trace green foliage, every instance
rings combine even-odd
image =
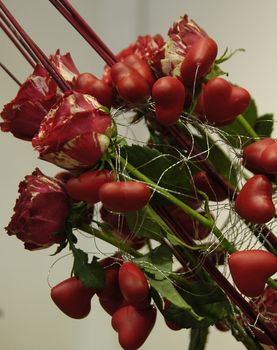
[[[97,258],[95,256],[89,264],[88,259],[88,254],[81,250],[74,247],[72,250],[74,258],[74,262],[73,269],[74,274],[86,287],[90,288],[103,289],[105,286],[105,275],[103,267],[97,262]]]
[[[143,147],[136,145],[127,146],[122,149],[122,155],[136,168],[154,182],[163,187],[170,190],[176,191],[182,194],[188,194],[192,189],[190,182],[190,174],[185,163],[180,161],[179,157],[175,157],[171,155],[164,154],[155,149],[152,149],[148,147]]]
[[[160,241],[162,234],[161,229],[157,221],[154,221],[148,214],[147,209],[143,209],[138,211],[126,213],[125,215],[129,228],[131,228],[132,233],[134,233],[136,237],[144,237]]]
[[[169,321],[185,328],[205,328],[219,320],[226,318],[232,311],[229,302],[223,292],[219,288],[214,286],[213,284],[201,282],[191,282],[186,284],[179,291],[180,294],[198,315],[202,316],[202,320],[198,321],[194,320],[189,313],[185,312],[179,307],[173,304],[169,306],[164,315]]]
[[[273,120],[274,118],[273,114],[266,114],[261,116],[257,119],[257,120],[254,126],[254,129],[259,136],[262,137],[270,137],[272,133],[273,129],[273,124],[274,124]]]

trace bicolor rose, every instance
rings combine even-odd
[[[31,250],[48,247],[55,243],[62,243],[65,237],[64,233],[65,227],[65,223],[69,210],[69,205],[70,201],[67,195],[62,182],[54,178],[43,175],[38,168],[30,175],[26,176],[19,186],[19,197],[14,208],[14,213],[9,224],[6,228],[8,235],[15,235],[25,243],[25,248]]]
[[[111,131],[112,120],[110,115],[102,110],[98,101],[92,96],[71,91],[64,94],[63,98],[51,109],[41,124],[39,132],[34,138],[32,142],[34,147],[40,154],[40,158],[68,170],[72,170],[85,169],[95,165],[106,150],[109,144],[109,137],[107,136]]]
[[[42,120],[52,107],[58,100],[62,94],[56,83],[49,75],[45,68],[44,68],[39,64],[35,67],[34,71],[21,86],[15,98],[9,103],[5,105],[3,110],[0,115],[3,120],[0,124],[1,130],[5,132],[10,132],[16,137],[24,140],[31,141],[34,136],[38,131]],[[65,55],[60,55],[59,49],[55,55],[50,56],[50,60],[54,65],[66,81],[70,83],[74,80],[79,73],[69,53]]]
[[[166,41],[165,48],[164,57],[161,61],[162,70],[165,75],[180,76],[180,66],[184,59],[190,47],[197,41],[201,38],[208,36],[206,32],[201,28],[192,20],[189,19],[187,15],[184,15],[179,21],[174,23],[171,27],[168,32],[169,39]]]

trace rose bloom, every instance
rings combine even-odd
[[[161,61],[161,65],[163,74],[165,75],[180,76],[180,66],[184,59],[190,47],[198,40],[203,37],[208,37],[207,33],[201,28],[192,20],[189,19],[187,15],[184,15],[179,21],[174,23],[171,27],[168,32],[169,39],[167,41],[165,45],[165,50],[164,57]]]
[[[21,86],[15,98],[9,103],[5,105],[3,110],[0,115],[3,120],[0,124],[1,130],[6,132],[10,132],[16,137],[24,140],[31,141],[35,134],[38,132],[41,122],[47,113],[62,95],[62,93],[53,79],[49,75],[45,68],[44,68],[39,64],[35,67],[34,71]],[[60,56],[59,49],[55,55],[50,56],[50,60],[54,65],[66,81],[70,83],[74,80],[79,73],[73,62],[69,53]]]
[[[25,243],[25,248],[31,250],[48,247],[55,243],[62,243],[65,237],[64,233],[65,225],[65,221],[69,211],[69,205],[70,201],[65,191],[63,183],[55,178],[48,177],[42,174],[41,170],[37,169],[30,175],[26,176],[19,186],[19,197],[16,202],[13,215],[10,222],[6,228],[8,235],[15,235]]]
[[[74,170],[85,169],[95,165],[106,150],[109,144],[109,135],[111,131],[112,120],[109,114],[101,110],[101,106],[97,100],[92,96],[76,92],[70,91],[65,93],[63,97],[59,101],[49,112],[42,122],[38,133],[33,139],[32,143],[34,147],[40,154],[40,158],[68,170]]]

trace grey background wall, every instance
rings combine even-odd
[[[0,348],[4,350],[61,349],[59,350],[120,349],[116,340],[117,336],[110,326],[110,318],[100,308],[96,300],[93,301],[92,312],[86,320],[76,321],[67,318],[58,311],[50,299],[47,281],[47,271],[55,258],[49,256],[53,250],[30,253],[24,250],[21,242],[6,235],[3,228],[8,223],[17,195],[18,183],[38,165],[45,174],[53,175],[57,170],[54,166],[38,161],[29,143],[14,139],[8,134],[0,133],[0,162],[1,166],[0,181],[0,277],[0,307],[3,312],[0,322]],[[276,20],[277,4],[275,0],[260,1],[240,0],[225,1],[219,0],[173,0],[169,1],[157,0],[74,0],[73,3],[111,48],[115,52],[125,47],[140,34],[154,34],[159,32],[165,35],[169,26],[183,14],[187,13],[204,28],[218,43],[222,53],[226,46],[233,49],[241,47],[246,49],[245,53],[237,54],[224,68],[230,72],[230,80],[247,88],[256,99],[260,113],[276,112],[277,46],[276,42],[277,24]],[[60,16],[47,0],[4,0],[6,4],[35,40],[48,54],[59,48],[64,52],[69,50],[81,71],[90,71],[101,75],[103,63],[91,49],[79,36]],[[188,335],[186,331],[176,332],[168,330],[160,318],[143,349],[187,349]],[[7,65],[22,82],[30,72],[30,68],[0,32],[0,60]],[[244,349],[227,334],[213,331],[209,338],[208,350],[225,349]],[[18,87],[0,70],[0,106],[9,101],[15,96]],[[54,266],[50,279],[53,284],[67,277],[69,273],[68,264],[70,258],[66,258]],[[82,243],[89,251],[96,251],[94,241],[83,237]],[[97,248],[103,252],[112,252],[111,247],[97,242]]]

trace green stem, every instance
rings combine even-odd
[[[102,230],[101,231],[90,226],[85,224],[82,224],[77,228],[102,240],[116,247],[121,250],[126,252],[134,257],[138,258],[143,256],[143,255],[133,248],[127,245],[121,240],[118,239],[112,235]]]
[[[273,280],[275,279],[270,278],[267,280],[267,284],[274,289],[277,290],[277,281]]]
[[[260,137],[259,136],[248,122],[242,115],[239,115],[236,119],[238,123],[242,126],[247,133],[248,135],[257,140],[259,140]]]

